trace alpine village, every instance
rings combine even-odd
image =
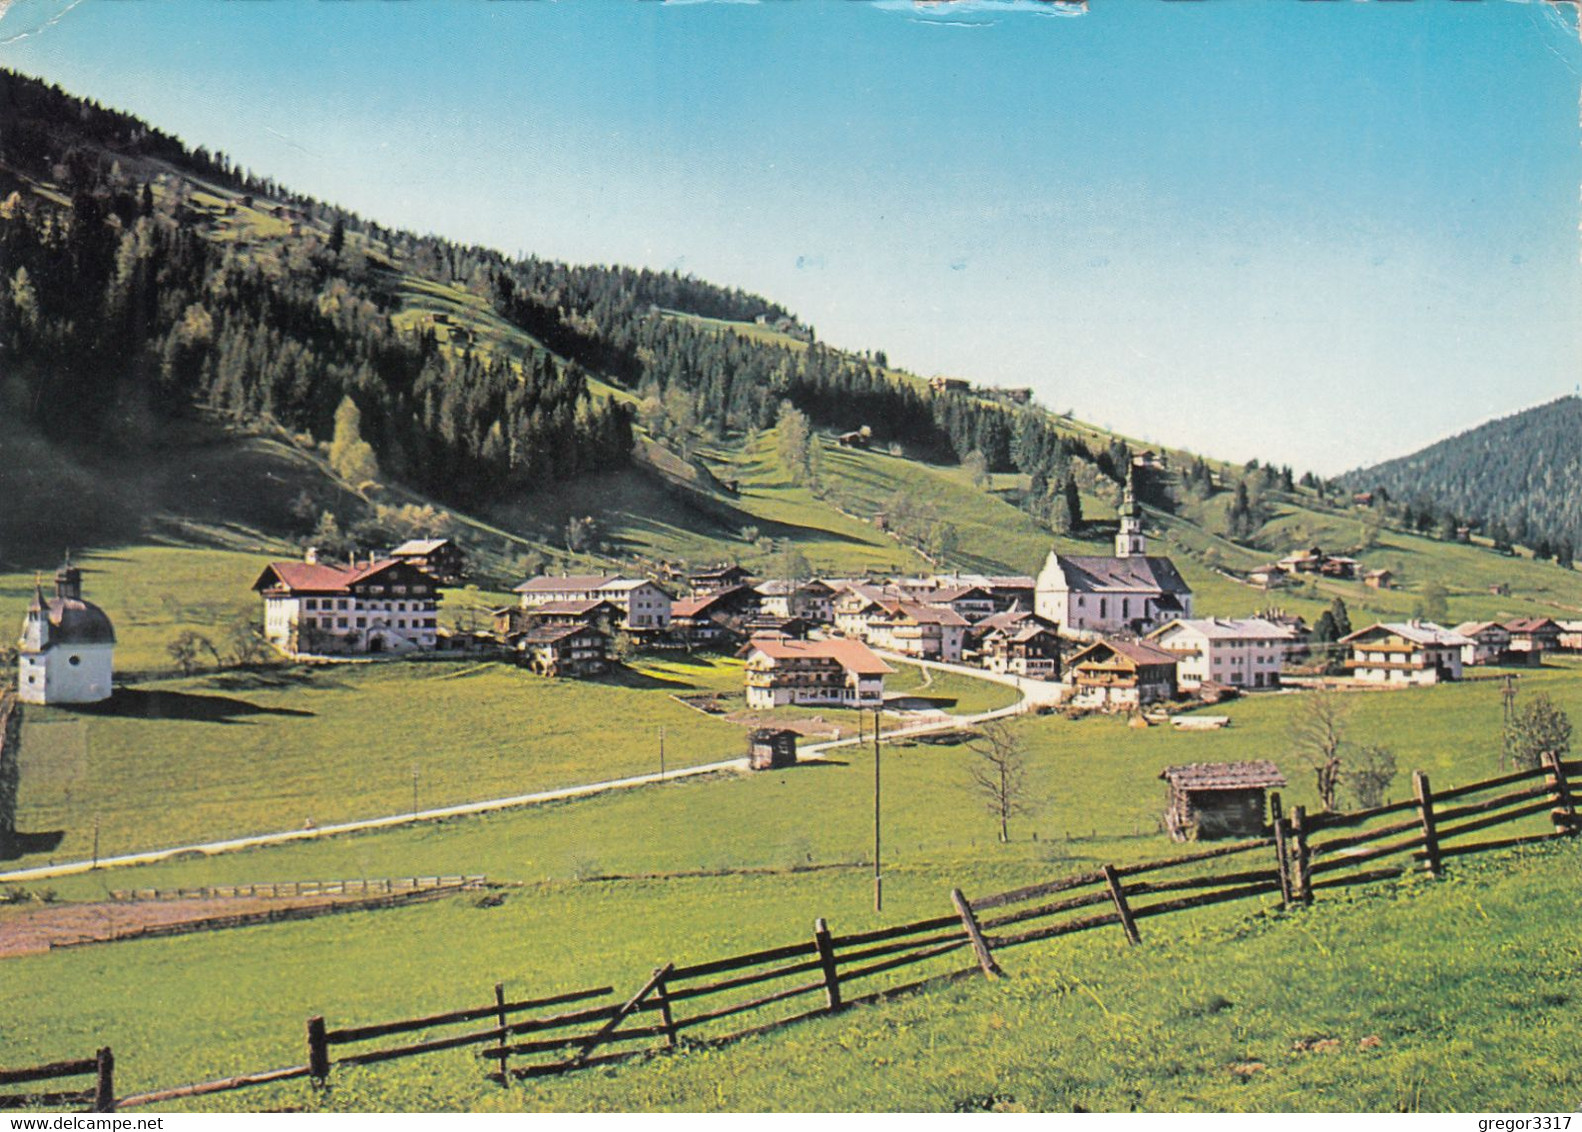
[[[773,301],[678,274],[520,258],[393,229],[292,191],[137,119],[0,71],[0,617],[8,626],[0,725],[0,1107],[291,1111],[731,1108],[1154,1109],[1576,1107],[1579,1067],[1573,719],[1582,706],[1576,397],[1493,422],[1413,458],[1333,477],[1144,444],[1049,408],[1030,391],[899,371],[880,350],[839,349]],[[1519,493],[1475,452],[1539,466]],[[1456,1058],[1489,1057],[1477,1082]]]

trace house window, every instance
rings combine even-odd
[[[367,617],[356,617],[356,628],[365,628],[367,624]]]
[[[317,600],[312,598],[304,600],[304,608],[307,610],[317,610]]]

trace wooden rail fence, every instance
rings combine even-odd
[[[113,1112],[116,1107],[113,1078],[114,1060],[111,1048],[98,1049],[94,1057],[71,1061],[65,1061],[19,1069],[0,1069],[0,1086],[31,1085],[35,1089],[21,1092],[0,1092],[0,1110],[30,1109],[85,1105],[90,1112]],[[48,1083],[76,1077],[92,1076],[94,1080],[90,1086],[69,1090],[48,1087]]]
[[[496,983],[492,1002],[439,1014],[371,1025],[330,1028],[323,1016],[308,1020],[306,1063],[288,1068],[123,1098],[122,1108],[306,1076],[323,1085],[336,1069],[474,1046],[488,1077],[502,1084],[606,1064],[692,1044],[717,1044],[974,975],[1003,977],[1002,953],[1032,943],[1115,926],[1131,946],[1143,943],[1142,922],[1195,908],[1271,896],[1283,907],[1311,904],[1322,890],[1397,877],[1416,865],[1437,876],[1449,857],[1572,836],[1581,827],[1573,800],[1582,762],[1550,757],[1542,766],[1436,792],[1422,772],[1413,775],[1413,798],[1363,811],[1309,815],[1300,806],[1285,815],[1275,794],[1267,835],[1149,862],[1113,865],[973,899],[954,888],[949,911],[917,922],[840,935],[818,918],[809,936],[749,953],[688,964],[662,963],[625,995],[607,986],[514,1000]],[[1499,826],[1526,822],[1508,835],[1476,840],[1471,836]]]
[[[455,888],[478,888],[487,886],[488,878],[483,875],[448,875],[404,878],[364,878],[322,881],[280,882],[192,887],[115,890],[110,893],[111,900],[126,902],[139,901],[252,897],[261,898],[387,894]]]

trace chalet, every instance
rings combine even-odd
[[[1159,777],[1168,783],[1169,798],[1164,824],[1174,840],[1259,837],[1265,834],[1265,790],[1286,785],[1286,778],[1271,761],[1259,760],[1237,763],[1209,763],[1167,767]]]
[[[968,651],[981,651],[989,637],[997,632],[1008,632],[1032,625],[1058,632],[1059,627],[1026,610],[1015,609],[995,613],[968,626],[965,644]]]
[[[1029,387],[1012,387],[995,389],[994,393],[1015,404],[1022,405],[1030,404],[1033,398],[1033,390]]]
[[[749,642],[746,672],[746,697],[749,708],[772,708],[790,704],[879,709],[882,705],[884,676],[894,671],[861,642],[849,640],[827,640],[807,641],[755,638]]]
[[[502,640],[533,627],[579,625],[595,628],[612,637],[624,621],[624,612],[612,602],[600,600],[577,600],[573,601],[555,601],[529,607],[516,606],[492,610],[496,635]]]
[[[882,603],[884,614],[868,622],[865,640],[875,647],[887,649],[906,656],[952,663],[959,663],[963,656],[967,620],[950,609],[913,602],[891,601]]]
[[[514,649],[521,663],[539,675],[553,677],[578,677],[601,674],[610,668],[610,637],[596,627],[579,624],[539,624],[507,638],[507,644]]]
[[[675,601],[672,605],[672,628],[693,643],[710,643],[744,636],[748,625],[759,609],[757,595],[750,587],[738,585]]]
[[[928,605],[951,610],[969,622],[976,622],[996,612],[995,598],[988,590],[977,586],[952,586],[936,589],[919,600]]]
[[[1240,688],[1271,688],[1279,686],[1281,670],[1299,642],[1293,630],[1258,618],[1238,619],[1211,619],[1175,620],[1147,635],[1147,643],[1178,658],[1177,680],[1181,690],[1198,689],[1206,682]]]
[[[443,596],[438,580],[409,563],[389,558],[340,566],[320,562],[315,550],[309,550],[302,562],[271,562],[252,586],[264,600],[264,637],[274,646],[291,655],[330,653],[379,654],[433,650],[437,642],[437,607]]]
[[[834,624],[837,631],[845,636],[861,639],[865,637],[871,624],[888,616],[886,605],[900,599],[898,594],[886,588],[856,583],[851,583],[841,590],[832,603]]]
[[[1362,579],[1364,584],[1370,588],[1387,590],[1394,588],[1394,576],[1392,570],[1382,569],[1370,569],[1364,572]]]
[[[1281,559],[1276,564],[1289,575],[1312,574],[1343,580],[1355,579],[1360,564],[1355,558],[1327,554],[1319,547],[1315,546],[1308,549],[1296,552]]]
[[[1058,680],[1060,676],[1060,639],[1056,632],[1038,623],[1030,615],[1024,624],[1006,630],[991,632],[983,642],[982,653],[985,668],[989,671],[1048,681]]]
[[[1088,637],[1120,632],[1145,633],[1169,621],[1192,616],[1192,592],[1169,558],[1147,555],[1141,516],[1129,479],[1123,503],[1114,557],[1066,556],[1052,551],[1036,581],[1034,609],[1039,616],[1059,624],[1069,634]]]
[[[465,572],[466,565],[465,552],[451,539],[414,539],[403,543],[390,552],[389,557],[395,560],[409,563],[443,583],[453,585],[458,583]]]
[[[667,592],[651,581],[606,575],[546,576],[529,579],[515,588],[523,608],[564,601],[607,601],[621,610],[624,629],[637,632],[663,630],[669,628],[672,599]]]
[[[1462,648],[1462,662],[1464,667],[1504,663],[1510,650],[1511,633],[1505,626],[1493,621],[1479,622],[1465,622],[1455,626],[1453,632],[1467,639],[1469,643]]]
[[[1561,632],[1559,624],[1550,618],[1518,618],[1504,623],[1504,628],[1509,631],[1511,637],[1509,649],[1513,661],[1540,665],[1543,652],[1558,651]]]
[[[1348,647],[1349,653],[1346,663],[1356,681],[1369,683],[1428,685],[1461,679],[1463,649],[1473,642],[1460,634],[1431,622],[1414,620],[1404,623],[1379,623],[1346,636],[1339,643]]]
[[[871,429],[865,428],[839,434],[836,438],[838,446],[861,449],[868,449],[871,444]]]
[[[740,565],[730,564],[696,572],[691,575],[688,580],[690,591],[695,597],[731,588],[744,586],[751,581],[751,574]]]
[[[821,624],[831,624],[834,619],[833,607],[835,592],[832,587],[816,579],[803,582],[794,582],[783,580],[768,580],[755,587],[762,613],[782,618],[797,617]]]
[[[1557,621],[1560,631],[1558,639],[1558,646],[1562,651],[1573,652],[1582,652],[1582,620],[1571,620],[1569,621]]]
[[[1142,642],[1103,638],[1069,658],[1065,678],[1072,688],[1071,703],[1075,706],[1108,710],[1140,708],[1151,703],[1169,700],[1175,696],[1177,661],[1174,655]]]
[[[929,387],[936,394],[943,394],[949,392],[969,392],[971,388],[971,383],[965,380],[937,375],[929,379]]]
[[[1289,576],[1286,570],[1278,564],[1267,564],[1252,569],[1246,576],[1248,582],[1266,589],[1276,588],[1285,584]]]
[[[113,692],[113,651],[117,640],[111,620],[100,607],[82,597],[82,571],[71,562],[69,554],[55,575],[54,596],[46,597],[42,585],[36,581],[32,599],[26,612],[18,652],[17,698],[25,704],[86,704],[107,700]]]

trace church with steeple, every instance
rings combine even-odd
[[[1063,555],[1052,549],[1035,583],[1034,613],[1057,624],[1069,635],[1086,638],[1115,633],[1142,635],[1175,619],[1191,617],[1193,593],[1168,557],[1148,555],[1142,510],[1135,497],[1135,465],[1128,477],[1121,508],[1113,556]]]
[[[55,576],[54,597],[48,597],[39,581],[25,618],[19,649],[18,696],[21,702],[39,704],[80,704],[100,702],[112,693],[114,630],[109,617],[97,606],[82,597],[82,571],[71,562],[69,554]]]

